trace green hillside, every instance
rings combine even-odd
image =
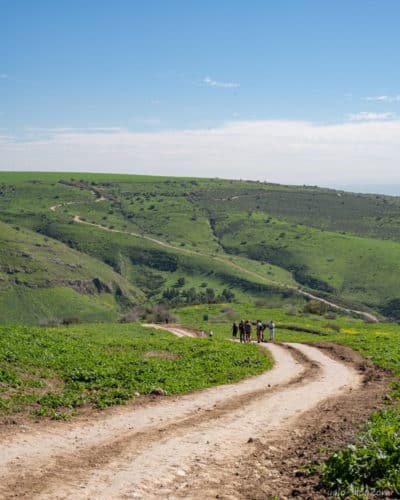
[[[12,227],[0,222],[0,279],[1,283],[0,300],[1,323],[33,323],[51,321],[59,321],[75,318],[86,321],[95,320],[111,321],[118,318],[120,313],[143,301],[143,293],[110,267],[57,241],[20,227]]]
[[[0,218],[6,241],[2,255],[2,271],[13,264],[13,259],[20,263],[20,270],[13,274],[3,271],[2,278],[8,286],[0,301],[0,312],[5,311],[2,321],[36,322],[44,317],[58,317],[61,311],[84,320],[117,319],[140,303],[149,307],[162,302],[169,306],[219,302],[263,302],[270,305],[290,304],[298,308],[304,304],[303,290],[346,306],[371,311],[393,319],[400,318],[400,294],[397,290],[400,256],[400,198],[376,195],[360,195],[313,187],[287,186],[245,181],[96,174],[17,173],[3,172],[0,176]],[[34,272],[25,272],[21,262],[29,258],[13,255],[11,240],[21,241],[20,254],[24,245],[38,267]],[[97,278],[103,283],[115,283],[107,293],[76,285],[76,281],[88,282]],[[55,254],[63,263],[71,261],[71,265],[55,264]],[[10,304],[24,313],[9,312]],[[72,267],[77,260],[82,268]],[[68,258],[61,257],[68,251]]]

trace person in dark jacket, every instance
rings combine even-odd
[[[251,340],[251,324],[250,320],[246,320],[245,325],[245,340],[246,342],[250,342]]]
[[[239,323],[239,330],[240,338],[240,342],[245,342],[245,325],[244,320],[241,320]]]
[[[232,336],[236,339],[238,331],[238,325],[235,320],[232,326]]]

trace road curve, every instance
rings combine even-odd
[[[191,477],[201,471],[206,471],[210,462],[223,465],[225,459],[241,455],[248,446],[248,439],[260,438],[266,442],[275,439],[280,430],[296,427],[296,420],[303,412],[308,411],[326,398],[344,393],[360,385],[360,376],[356,371],[324,354],[318,348],[297,344],[284,345],[268,344],[268,348],[275,360],[274,369],[236,384],[217,387],[173,398],[162,398],[139,408],[120,408],[118,413],[98,417],[93,420],[25,430],[3,439],[0,457],[0,498],[63,499],[157,498],[175,496],[175,483],[184,476],[189,486]],[[191,498],[202,498],[188,489],[185,493]]]

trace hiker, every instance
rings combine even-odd
[[[236,339],[238,331],[238,326],[236,322],[237,321],[234,321],[232,327],[232,336]]]
[[[245,325],[244,320],[240,320],[239,325],[240,343],[245,342]]]
[[[250,320],[246,320],[245,325],[245,342],[250,342],[251,340],[251,324]]]
[[[256,326],[257,336],[257,341],[258,343],[263,342],[263,325],[261,321],[262,320],[257,320]]]
[[[272,319],[269,323],[269,339],[270,341],[274,341],[275,339],[275,324]]]
[[[268,323],[266,322],[262,322],[262,326],[263,332],[262,336],[263,340],[261,341],[266,342],[266,340],[264,336],[264,332],[265,332],[268,326]]]

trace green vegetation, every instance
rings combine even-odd
[[[134,398],[135,393],[148,394],[159,387],[170,395],[237,381],[248,376],[262,372],[272,366],[272,360],[253,345],[242,346],[217,339],[179,339],[170,334],[142,327],[137,324],[88,324],[75,326],[46,328],[15,326],[0,326],[0,415],[30,411],[35,416],[49,416],[53,418],[68,418],[81,407],[104,407],[123,403]]]
[[[381,492],[394,492],[397,497],[400,493],[400,471],[399,467],[400,459],[400,412],[392,409],[387,409],[374,414],[369,421],[365,431],[359,435],[359,441],[356,445],[349,445],[345,450],[334,453],[322,466],[322,480],[325,487],[330,490],[336,492],[336,496],[343,498],[357,494],[359,499],[362,493],[365,499],[368,493]]]
[[[43,312],[31,314],[24,300],[34,290],[49,289],[49,283],[78,292],[83,304],[78,316],[82,320],[114,320],[126,314],[126,309],[138,303],[149,305],[165,302],[171,305],[224,301],[251,303],[263,299],[269,304],[301,304],[305,299],[293,290],[298,286],[341,304],[372,311],[393,319],[400,318],[400,300],[397,288],[400,257],[400,198],[354,194],[316,188],[282,186],[264,183],[226,180],[91,174],[21,173],[2,172],[0,176],[0,209],[1,233],[12,235],[2,240],[0,279],[10,271],[6,281],[11,294],[20,304],[14,309],[28,312],[10,314],[6,307],[6,298],[0,299],[1,322],[37,323],[45,314],[51,318],[59,314],[55,301],[46,303]],[[81,259],[86,280],[99,280],[104,284],[117,283],[121,292],[111,301],[83,289],[77,290],[73,267],[40,265],[25,258],[25,262],[15,266],[18,275],[12,276],[14,260],[18,261],[14,240],[19,231],[20,243],[36,250],[33,260],[39,259],[38,245],[46,246],[64,262],[63,254],[70,252],[67,260]],[[185,278],[185,287],[178,294],[170,293],[179,278]],[[72,294],[65,293],[67,308]],[[204,288],[212,290],[206,297]],[[42,254],[42,262],[50,260]],[[108,273],[107,281],[101,276]]]
[[[30,324],[42,321],[55,322],[72,316],[84,321],[102,320],[107,321],[116,320],[122,312],[142,302],[144,297],[142,291],[105,264],[56,241],[26,229],[13,227],[0,222],[0,280],[1,284],[0,299],[1,322]]]

